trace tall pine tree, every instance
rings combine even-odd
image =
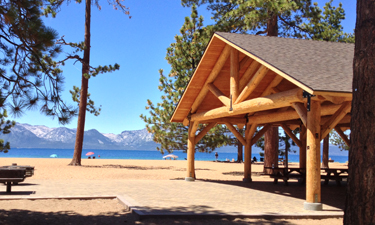
[[[168,76],[164,75],[163,69],[159,71],[160,75],[160,81],[159,90],[163,92],[161,103],[153,104],[149,99],[147,108],[151,116],[141,115],[141,117],[147,124],[146,129],[153,134],[154,141],[161,144],[161,147],[157,149],[163,154],[165,149],[168,153],[174,150],[187,150],[187,134],[188,128],[179,123],[172,123],[169,121],[179,100],[183,93],[188,83],[200,61],[206,46],[212,34],[212,30],[208,27],[203,27],[203,16],[198,17],[197,7],[193,5],[190,17],[186,17],[183,25],[180,30],[180,35],[175,35],[175,41],[167,50],[166,60],[172,66]],[[230,141],[230,137],[222,134],[227,131],[224,126],[218,125],[212,129],[205,136],[196,146],[196,150],[202,152],[206,151],[211,152],[216,148],[222,146]],[[202,129],[201,125],[198,130]]]

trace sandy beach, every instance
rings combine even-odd
[[[116,200],[110,199],[76,200],[54,200],[0,200],[0,217],[5,218],[0,224],[124,224],[237,224],[342,224],[342,219],[306,220],[291,220],[237,219],[233,220],[221,219],[150,219],[137,221],[136,216],[125,210],[123,206]],[[95,181],[111,183],[120,180],[145,181],[150,180],[183,180],[186,175],[186,161],[182,160],[120,160],[98,159],[83,159],[81,167],[67,166],[72,159],[40,159],[18,158],[2,158],[0,165],[9,165],[14,164],[35,166],[35,176],[25,179],[29,183],[36,183],[42,181],[56,180],[71,183]],[[225,163],[201,161],[195,161],[197,179],[204,181],[242,181],[243,175],[243,163]],[[261,176],[263,169],[263,163],[252,164],[252,176],[254,181],[270,181],[269,176]],[[345,168],[346,165],[338,163],[330,163],[330,167]],[[289,167],[297,167],[298,163],[291,163]],[[0,192],[5,193],[5,186],[1,186]]]

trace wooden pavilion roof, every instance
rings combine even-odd
[[[247,95],[242,96],[241,102],[278,93],[300,89],[302,98],[302,91],[315,95],[326,96],[321,100],[328,100],[323,105],[331,105],[336,102],[351,101],[352,75],[352,62],[354,54],[354,44],[339,43],[272,37],[217,32],[213,35],[199,64],[171,118],[171,122],[183,122],[189,115],[207,111],[225,106],[229,108],[230,92],[230,79],[231,61],[230,52],[233,48],[239,51],[239,88],[240,94],[245,87],[249,89]],[[234,115],[238,118],[244,118],[245,113]],[[287,107],[282,111],[287,111]]]

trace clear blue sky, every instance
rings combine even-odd
[[[166,49],[174,40],[174,36],[178,34],[186,16],[190,16],[190,8],[185,8],[181,6],[180,0],[125,0],[123,3],[130,8],[131,19],[119,11],[115,11],[105,0],[101,1],[102,11],[92,6],[91,41],[91,66],[112,64],[117,63],[121,65],[120,70],[112,73],[102,74],[89,80],[89,91],[96,105],[102,105],[101,115],[97,117],[87,114],[85,130],[96,129],[100,132],[118,134],[125,130],[136,130],[145,128],[145,123],[140,119],[139,114],[149,114],[145,109],[148,98],[156,104],[160,99],[161,94],[158,89],[159,79],[159,69],[164,69],[165,75],[171,69],[165,59]],[[58,14],[56,18],[45,18],[45,24],[57,30],[60,36],[65,35],[65,40],[75,42],[83,41],[84,35],[84,4],[77,4],[73,1],[69,5],[65,5]],[[76,64],[70,63],[64,68],[65,84],[64,98],[72,104],[69,92],[73,85],[80,87],[81,79],[81,64],[77,62]],[[18,122],[34,125],[44,125],[50,127],[59,127],[57,120],[53,120],[42,115],[37,111],[27,111],[23,117],[14,119]],[[340,1],[334,0],[334,6],[342,1],[346,14],[346,20],[342,23],[346,32],[353,32],[355,22],[356,0],[344,0]],[[206,22],[209,23],[210,14],[206,10],[204,6],[199,9],[199,14],[204,16]],[[77,127],[77,118],[65,127],[72,128]],[[318,0],[319,5],[321,8],[326,1]]]

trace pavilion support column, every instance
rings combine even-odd
[[[185,181],[195,181],[195,139],[195,132],[191,132],[194,128],[194,122],[190,122],[189,125],[188,136],[188,140],[187,159],[187,164],[188,162],[187,169],[187,176],[185,179]]]
[[[324,138],[323,145],[323,151],[322,168],[329,168],[329,163],[328,159],[329,155],[329,134]]]
[[[252,138],[256,130],[257,126],[257,124],[253,124],[251,125],[247,124],[245,134],[245,138],[246,142],[245,146],[244,163],[244,175],[243,182],[252,182],[251,175],[251,162],[252,144]]]
[[[306,128],[302,123],[300,130],[300,137],[301,145],[299,153],[299,168],[304,169],[306,169]]]
[[[320,125],[321,113],[321,106],[319,101],[312,100],[310,110],[307,114],[307,152],[306,185],[306,202],[304,202],[304,209],[318,211],[322,210],[321,197],[321,183],[320,160],[320,143],[321,129]]]

